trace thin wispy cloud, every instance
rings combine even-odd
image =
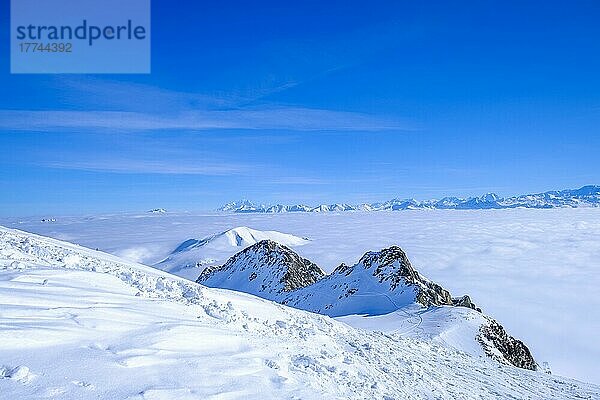
[[[195,164],[179,162],[151,160],[125,160],[108,159],[104,160],[86,160],[52,161],[44,162],[42,166],[50,168],[98,172],[120,173],[179,175],[229,176],[232,175],[239,175],[247,173],[249,166],[247,165],[222,162],[223,163],[203,163]]]
[[[202,93],[174,90],[153,85],[87,77],[76,78],[59,75],[50,81],[49,86],[60,95],[61,100],[67,103],[75,104],[86,109],[94,109],[145,112],[167,112],[175,110],[202,109],[220,109],[228,107],[234,107],[239,104],[248,101],[249,97],[240,93],[224,92]]]
[[[329,185],[333,182],[330,180],[317,177],[299,176],[282,176],[278,177],[271,177],[260,182],[264,184],[287,185]]]
[[[393,130],[412,130],[416,128],[404,121],[359,113],[295,107],[272,107],[274,108],[221,110],[211,111],[186,111],[174,114],[161,115],[150,113],[110,111],[42,111],[20,110],[0,110],[0,130],[13,131],[51,131],[71,129],[126,131],[175,130],[196,130],[241,129],[255,130],[262,129],[278,129],[294,131],[370,131]]]
[[[265,101],[268,96],[294,87],[301,83],[292,79],[277,79],[258,82],[255,86],[242,89],[231,88],[222,92],[199,92],[174,90],[170,88],[139,83],[86,77],[67,79],[58,76],[46,84],[60,97],[60,104],[54,109],[47,110],[23,109],[0,109],[0,131],[30,131],[51,132],[55,131],[128,132],[167,130],[185,130],[194,131],[231,129],[248,130],[325,131],[356,131],[415,130],[414,123],[399,118],[349,111],[343,111],[302,106],[297,106]]]

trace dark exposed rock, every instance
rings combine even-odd
[[[349,266],[344,263],[342,263],[333,271],[332,275],[335,274],[341,274],[348,275],[351,273],[352,269],[353,268]]]
[[[457,306],[470,308],[479,312],[481,312],[481,309],[474,304],[471,300],[470,296],[466,295],[461,296],[463,297],[453,298],[452,299],[452,305]]]
[[[416,283],[418,280],[418,273],[412,267],[404,251],[399,246],[392,246],[377,252],[368,252],[359,260],[359,264],[363,265],[368,269],[375,265],[375,269],[372,276],[380,277],[380,283],[386,280],[390,280],[392,290],[403,282],[410,283]],[[392,268],[390,272],[387,268],[396,262],[400,264],[400,268]]]
[[[537,370],[539,367],[528,348],[523,342],[507,334],[504,328],[496,321],[488,317],[489,323],[485,324],[480,327],[480,332],[477,339],[483,348],[487,356],[499,362],[530,370]]]

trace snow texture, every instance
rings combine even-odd
[[[312,239],[302,246],[289,246],[302,257],[311,260],[329,274],[342,262],[352,266],[366,251],[398,245],[408,254],[415,269],[435,282],[441,282],[448,291],[457,294],[468,293],[485,312],[502,322],[507,331],[524,341],[541,364],[547,362],[554,373],[600,384],[600,342],[596,339],[600,328],[600,298],[597,294],[600,283],[600,208],[519,209],[479,210],[414,210],[403,212],[288,213],[278,214],[254,213],[184,213],[150,214],[146,213],[79,216],[55,216],[56,222],[43,224],[40,217],[0,219],[0,224],[29,231],[95,248],[148,265],[163,261],[176,247],[189,238],[204,238],[242,225],[263,231],[274,230]],[[222,265],[239,247],[213,254],[214,265]]]
[[[346,399],[505,399],[510,398],[551,399],[600,399],[600,387],[546,374],[501,365],[484,357],[476,357],[451,348],[393,333],[359,330],[326,317],[289,308],[248,295],[208,288],[148,267],[74,245],[10,229],[0,228],[0,372],[0,394],[6,399],[31,399],[50,398],[73,399],[111,398],[118,399],[299,399],[341,398]]]

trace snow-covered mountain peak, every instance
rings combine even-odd
[[[501,199],[497,194],[493,193],[487,193],[480,197],[481,202],[482,201],[485,202],[495,202]]]
[[[587,185],[575,190],[571,190],[571,194],[576,196],[587,197],[600,196],[600,186],[596,185]]]
[[[301,257],[287,246],[271,240],[263,240],[233,255],[224,265],[206,268],[198,278],[197,282],[202,283],[208,286],[232,289],[257,295],[270,300],[278,300],[284,294],[312,284],[322,278],[325,274],[317,265]]]
[[[243,226],[230,229],[217,234],[206,237],[202,239],[189,239],[180,244],[172,253],[177,253],[195,248],[209,245],[213,247],[225,248],[228,247],[247,247],[263,240],[272,240],[283,244],[292,246],[305,244],[309,240],[296,236],[276,231],[262,231]]]
[[[220,234],[220,236],[225,237],[228,241],[231,246],[242,247],[256,243],[263,237],[266,236],[263,232],[254,230],[250,228],[246,227],[236,227]],[[292,235],[288,235],[291,237],[295,239]]]
[[[385,248],[379,251],[369,251],[362,256],[358,262],[358,265],[362,265],[368,269],[374,266],[381,268],[389,267],[393,265],[396,268],[409,268],[412,270],[410,263],[406,254],[398,245],[394,245],[387,248]]]
[[[224,205],[217,210],[220,211],[225,211],[246,212],[259,212],[264,210],[264,207],[262,205],[258,205],[246,199],[230,202]]]
[[[357,270],[364,269],[369,271],[369,274],[363,274],[362,279],[374,280],[378,284],[385,286],[392,292],[400,287],[399,291],[404,291],[409,287],[414,291],[415,295],[414,301],[424,306],[437,305],[455,305],[449,292],[438,285],[421,276],[412,266],[405,252],[398,246],[395,245],[378,251],[369,251],[362,256],[358,263],[351,267],[343,265],[337,268],[334,273],[340,273],[346,276],[352,276]]]
[[[449,292],[437,284],[420,275],[412,266],[405,252],[398,246],[393,246],[377,251],[370,251],[364,254],[356,264],[349,266],[342,264],[329,275],[325,275],[317,265],[303,258],[287,246],[271,240],[264,240],[244,249],[231,257],[224,265],[207,267],[198,278],[197,282],[208,286],[226,288],[246,292],[301,308],[333,316],[352,314],[380,314],[392,311],[408,304],[418,303],[426,307],[433,305],[464,305],[471,308],[476,308],[471,302],[461,299],[454,301]]]
[[[371,276],[376,279],[381,283],[388,280],[390,284],[390,290],[394,290],[398,284],[403,282],[412,283],[416,282],[419,278],[418,274],[412,267],[405,252],[398,246],[395,245],[378,251],[370,251],[364,254],[356,264],[350,269],[362,268],[370,270]]]
[[[299,246],[309,243],[308,239],[277,231],[263,231],[241,226],[199,239],[191,238],[182,242],[173,250],[169,256],[155,265],[157,268],[194,280],[198,277],[202,268],[216,265],[218,260],[222,260],[232,256],[235,252],[264,240],[270,240],[288,246]]]

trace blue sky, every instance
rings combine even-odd
[[[491,191],[506,195],[600,184],[600,40],[600,4],[596,1],[552,2],[518,1],[412,2],[250,2],[210,4],[189,1],[182,5],[156,0],[152,2],[152,73],[148,75],[10,75],[8,57],[0,58],[0,204],[1,216],[129,211],[160,207],[177,210],[207,210],[234,199],[248,198],[261,202],[305,203],[378,201],[396,197],[434,198],[446,195],[473,195]],[[9,3],[3,0],[0,15],[0,51],[9,55]]]

